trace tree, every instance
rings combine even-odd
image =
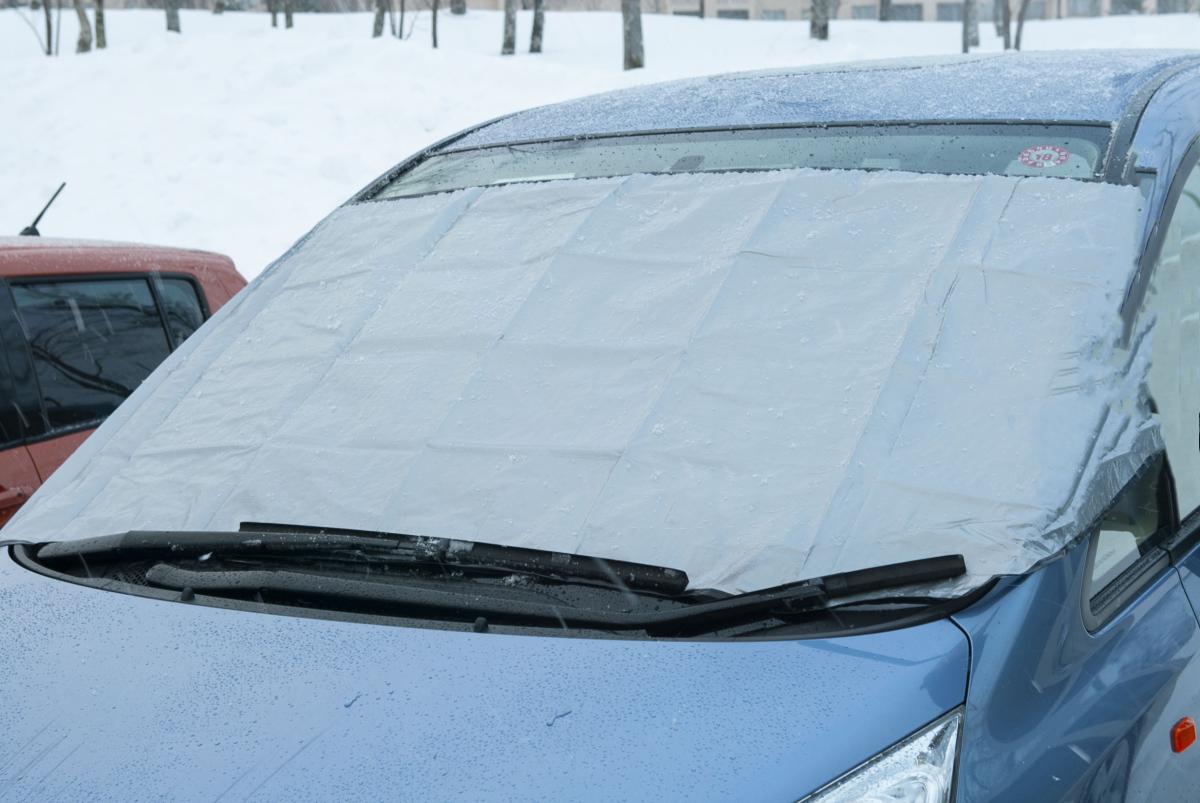
[[[534,0],[532,29],[531,33],[530,48],[530,53],[541,53],[542,51],[544,24],[544,0]]]
[[[166,18],[166,27],[169,32],[181,33],[178,0],[165,0]]]
[[[53,36],[53,30],[50,4],[50,0],[42,0],[42,5],[44,12],[46,36],[45,47],[47,57],[53,54],[52,46]]]
[[[293,0],[283,0],[283,5],[285,28],[290,30],[293,26]]]
[[[980,43],[978,21],[978,7],[977,0],[963,0],[963,7],[962,50],[964,54],[969,53],[971,47],[978,47]]]
[[[624,65],[625,70],[644,68],[644,51],[641,18],[640,0],[621,0],[621,6],[623,23]]]
[[[440,0],[433,0],[432,3],[431,13],[432,17],[431,23],[432,41],[432,47],[437,50],[438,44],[438,15]]]
[[[1021,0],[1021,4],[1019,9],[1017,23],[1015,39],[1014,44],[1014,48],[1019,51],[1021,48],[1023,29],[1030,4],[1030,0]]]
[[[377,38],[381,37],[383,33],[386,10],[385,5],[385,0],[376,0],[376,6],[373,27],[372,38]]]
[[[450,7],[452,15],[463,15],[467,13],[467,4],[466,0],[451,0]]]
[[[879,21],[889,21],[891,18],[891,0],[880,0],[879,9]]]
[[[267,0],[267,5],[271,18],[271,27],[278,27],[278,6],[279,0]]]
[[[810,22],[810,38],[818,40],[827,40],[829,36],[830,8],[832,0],[812,0]]]
[[[81,53],[90,52],[92,45],[92,29],[87,15],[83,5],[83,0],[73,0],[73,5],[77,15],[79,23],[79,35],[78,35],[76,52]]]
[[[106,49],[106,33],[104,9],[104,0],[95,0],[95,20],[94,24],[95,32],[95,40],[97,49]]]
[[[1004,51],[1012,48],[1011,31],[1011,24],[1012,20],[1011,7],[1008,0],[997,0],[1001,8],[1001,26],[1000,30],[1003,38]]]
[[[516,29],[516,19],[517,9],[516,0],[505,0],[504,7],[504,16],[503,35],[501,55],[513,55],[515,51]]]

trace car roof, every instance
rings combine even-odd
[[[190,274],[213,273],[234,277],[243,282],[229,257],[208,251],[119,242],[35,237],[0,237],[0,277],[62,275],[71,274],[140,272],[158,270],[176,271]]]
[[[1114,123],[1166,77],[1200,63],[1200,51],[1094,50],[979,54],[880,61],[718,75],[626,89],[520,112],[480,126],[442,146],[447,150],[524,141],[684,129],[897,121],[1022,121]]]

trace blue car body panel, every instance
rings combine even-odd
[[[1200,631],[1174,569],[1166,566],[1156,580],[1112,620],[1091,634],[1085,626],[1081,610],[1087,546],[1084,542],[1029,576],[1004,579],[987,597],[954,617],[969,635],[972,646],[971,682],[965,713],[958,781],[959,801],[1075,800],[1079,801],[1194,800],[1200,772],[1200,749],[1174,754],[1170,748],[1170,728],[1180,717],[1200,714]]]
[[[1165,74],[1200,60],[1195,52],[1097,51],[1088,53],[1049,52],[918,59],[712,76],[607,93],[517,113],[480,127],[448,145],[452,148],[474,147],[520,141],[674,129],[852,122],[967,120],[1093,122],[1116,123],[1141,90]]]
[[[81,799],[416,799],[795,800],[960,703],[965,695],[968,653],[963,633],[947,620],[889,633],[806,641],[656,642],[464,633],[271,615],[152,600],[57,581],[25,570],[4,554],[0,559],[0,671],[7,697],[0,709],[0,796],[16,800]]]

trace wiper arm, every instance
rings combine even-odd
[[[413,566],[439,566],[455,571],[527,574],[564,582],[585,581],[618,588],[672,595],[683,593],[689,583],[686,573],[676,569],[582,555],[461,540],[366,531],[273,524],[244,523],[239,531],[135,531],[80,540],[48,543],[37,551],[38,560],[49,562],[98,558],[116,561],[185,559],[212,553],[223,556],[274,556],[303,557],[361,553],[385,562]]]
[[[323,597],[340,601],[399,607],[465,621],[484,616],[526,624],[622,631],[640,630],[654,636],[687,636],[820,608],[830,599],[957,577],[966,573],[962,555],[950,555],[836,574],[667,610],[627,612],[581,608],[525,600],[473,590],[447,590],[293,570],[193,570],[165,564],[156,565],[147,570],[146,580],[154,585],[193,592],[269,592]]]

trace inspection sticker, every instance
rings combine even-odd
[[[1038,145],[1029,147],[1021,151],[1018,158],[1023,165],[1034,168],[1041,168],[1056,167],[1066,163],[1071,153],[1064,148],[1052,145]]]

